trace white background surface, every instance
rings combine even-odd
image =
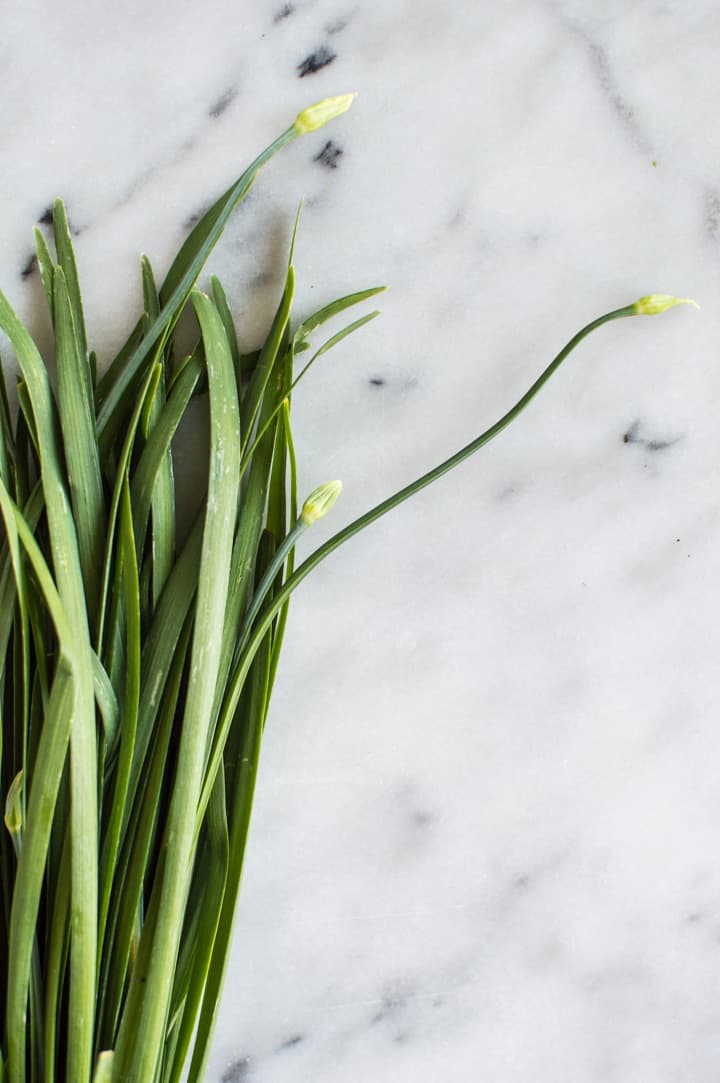
[[[383,316],[327,360],[294,400],[304,490],[341,476],[346,492],[319,538],[468,440],[514,402],[568,337],[590,318],[651,291],[691,294],[703,308],[611,325],[582,347],[514,428],[474,459],[333,558],[297,594],[267,734],[235,947],[208,1080],[229,1083],[715,1083],[720,1071],[719,461],[720,129],[718,118],[720,11],[716,3],[438,0],[298,0],[285,18],[281,1],[15,5],[3,14],[0,283],[43,342],[47,337],[36,271],[24,277],[34,225],[57,194],[68,203],[94,346],[106,360],[135,320],[139,299],[138,253],[145,250],[161,272],[184,236],[184,227],[303,106],[332,93],[359,91],[353,111],[325,131],[296,143],[268,168],[228,230],[213,263],[233,299],[242,343],[257,344],[276,300],[298,198],[306,200],[297,255],[299,315],[350,289],[387,282]],[[300,79],[299,65],[323,46],[337,56],[321,70]],[[329,139],[341,150],[332,169],[316,159]]]

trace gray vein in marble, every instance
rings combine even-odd
[[[209,107],[208,114],[211,118],[216,119],[220,117],[229,107],[238,95],[238,91],[236,87],[230,87]]]
[[[347,28],[352,18],[352,15],[346,15],[337,17],[325,24],[325,32],[330,36],[334,36],[340,33]]]
[[[621,122],[637,149],[646,156],[654,155],[650,143],[639,122],[635,111],[623,91],[605,46],[597,39],[584,22],[564,14],[556,13],[567,30],[582,43],[597,85],[614,113]]]
[[[717,242],[720,238],[720,193],[714,189],[707,191],[705,196],[704,219],[706,231],[712,241]]]
[[[251,1064],[250,1058],[242,1057],[231,1064],[223,1073],[221,1077],[221,1083],[249,1083],[250,1078]]]
[[[272,21],[277,24],[289,18],[296,10],[295,6],[291,3],[285,3],[276,13]]]

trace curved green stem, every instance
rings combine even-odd
[[[219,720],[209,760],[200,803],[198,807],[198,825],[202,822],[221,760],[226,739],[250,665],[274,618],[294,590],[319,563],[356,534],[463,462],[510,425],[529,404],[565,360],[583,340],[594,331],[614,320],[639,314],[637,308],[632,304],[610,312],[592,321],[573,336],[516,404],[491,426],[451,456],[356,519],[339,531],[306,558],[277,592],[258,620],[252,635],[238,645],[238,662],[228,684],[229,691]]]

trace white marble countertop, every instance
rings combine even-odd
[[[191,218],[304,106],[329,94],[358,90],[354,110],[325,131],[296,143],[267,169],[228,230],[212,265],[235,297],[241,340],[255,345],[276,299],[296,201],[306,199],[298,251],[299,311],[354,288],[385,282],[384,316],[334,354],[294,401],[303,488],[340,476],[346,489],[326,533],[464,443],[512,404],[566,339],[591,317],[653,291],[690,294],[703,308],[610,325],[583,346],[514,427],[463,467],[368,532],[321,568],[296,596],[266,741],[235,947],[208,1079],[218,1083],[715,1083],[720,1072],[720,130],[720,10],[714,2],[549,0],[387,0],[275,0],[101,4],[69,0],[4,12],[0,283],[42,339],[40,288],[31,264],[32,228],[58,194],[68,203],[94,344],[106,359],[133,321],[139,300],[138,251],[165,267]]]

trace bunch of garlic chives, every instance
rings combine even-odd
[[[38,348],[1,293],[0,322],[20,365],[17,420],[13,423],[3,377],[0,381],[0,508],[6,531],[0,557],[0,788],[5,800],[5,831],[0,838],[0,941],[8,947],[0,977],[0,1083],[178,1082],[186,1062],[191,1082],[203,1076],[228,954],[249,824],[261,739],[281,649],[290,595],[319,562],[369,524],[466,459],[514,420],[583,338],[612,319],[662,311],[679,300],[656,294],[593,321],[575,335],[510,411],[466,447],[341,530],[294,569],[296,540],[333,506],[341,483],[321,485],[298,509],[295,453],[290,425],[290,395],[317,359],[378,314],[371,311],[330,337],[295,377],[295,362],[325,322],[380,292],[377,287],[343,297],[290,328],[294,290],[293,245],[280,303],[263,347],[243,356],[225,294],[216,278],[208,296],[196,288],[197,278],[231,214],[268,160],[299,135],[312,132],[350,107],[352,94],[306,108],[215,203],[188,236],[159,289],[147,258],[141,262],[144,310],[122,350],[98,380],[95,355],[89,350],[74,253],[63,205],[54,204],[54,256],[41,232],[36,233],[38,264],[54,332],[57,379],[54,387]],[[207,389],[210,439],[207,492],[187,538],[177,535],[172,445],[189,402]],[[178,356],[174,330],[183,311],[194,312],[199,336],[189,356]]]

